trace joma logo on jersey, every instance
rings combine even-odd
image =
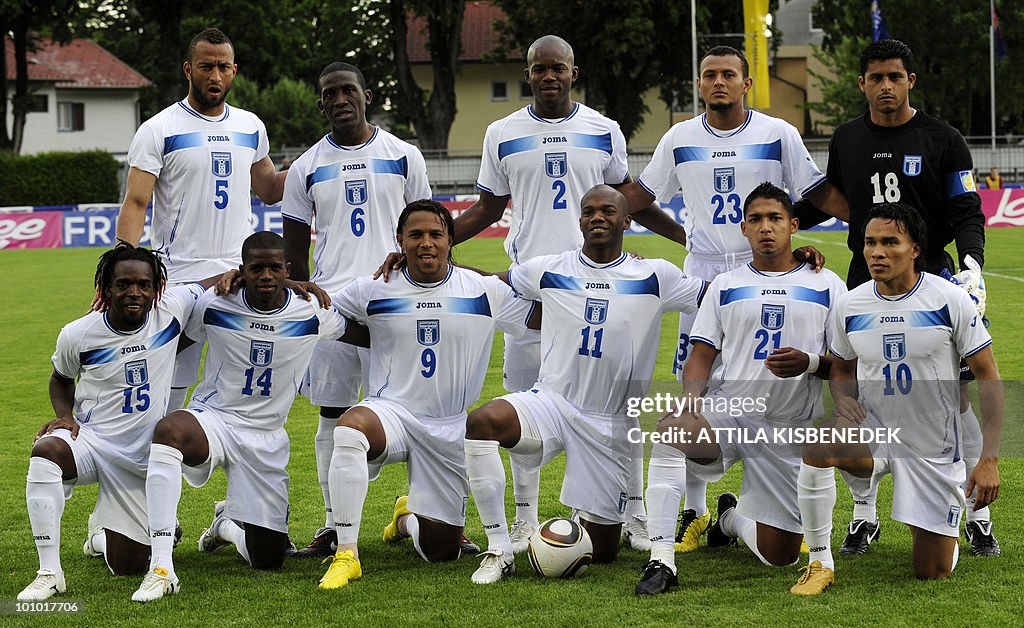
[[[250,329],[273,332],[275,331],[275,327],[272,325],[260,322],[250,321]]]
[[[143,344],[144,345],[129,346],[121,348],[121,355],[124,355],[141,351],[145,351],[147,347]]]
[[[607,318],[609,300],[604,299],[587,298],[585,306],[584,318],[588,323],[595,324],[601,324],[605,322]]]
[[[598,289],[607,290],[611,288],[610,284],[601,282],[589,282],[585,284],[585,289]]]
[[[250,346],[250,352],[249,357],[250,363],[254,366],[267,366],[271,364],[273,357],[274,342],[270,341],[262,341],[252,340]]]
[[[207,140],[210,142],[219,142],[230,141],[230,137],[225,135],[208,135]]]
[[[542,144],[559,143],[567,143],[567,137],[555,136],[557,137],[546,137],[542,139]]]
[[[762,304],[761,323],[765,329],[777,330],[782,328],[784,324],[785,312],[785,305],[780,305]]]
[[[437,344],[440,338],[439,320],[434,319],[430,320],[417,320],[417,339],[420,344],[425,346],[429,346]]]
[[[783,289],[763,289],[761,292],[761,296],[770,295],[779,295],[784,296],[788,293]]]
[[[232,158],[230,152],[211,152],[212,168],[213,176],[222,177],[226,177],[231,175],[232,167]]]
[[[904,323],[905,321],[903,316],[880,316],[879,322],[880,324],[893,323]]]
[[[728,167],[724,168],[714,168],[714,187],[717,192],[722,193],[732,192],[735,187],[735,167]]]
[[[437,302],[418,302],[416,305],[416,309],[437,309],[442,307],[441,303]]]
[[[348,171],[361,170],[366,170],[366,165],[362,163],[357,163],[353,164],[344,164],[340,167],[342,172]]]
[[[564,177],[567,172],[567,155],[564,151],[557,153],[545,153],[545,171],[547,175],[552,178],[559,178]]]
[[[128,385],[133,387],[140,386],[148,382],[148,369],[146,360],[139,360],[126,363],[124,367],[125,375],[125,380]]]
[[[917,176],[922,172],[923,159],[921,155],[905,155],[903,163],[903,173],[907,176]]]
[[[892,362],[896,362],[901,360],[906,357],[905,334],[899,333],[897,334],[887,334],[883,335],[883,354],[886,360]]]
[[[874,153],[873,158],[874,159],[890,159],[892,158],[892,154],[887,152],[883,152],[879,153]]]
[[[345,186],[346,200],[351,205],[359,205],[365,203],[367,199],[367,181],[364,179],[362,180],[345,181]]]
[[[735,157],[737,152],[731,150],[726,151],[712,151],[712,158],[718,158]]]

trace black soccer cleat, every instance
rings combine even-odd
[[[678,582],[677,575],[666,565],[660,561],[656,560],[651,560],[643,566],[644,572],[642,577],[635,588],[635,595],[654,595],[668,592],[670,589],[678,586]]]
[[[311,541],[306,547],[297,550],[290,555],[296,558],[323,558],[334,556],[337,549],[337,535],[335,529],[325,528],[320,528]]]
[[[738,499],[736,495],[730,492],[720,494],[717,500],[717,518],[707,532],[707,545],[710,547],[723,547],[731,545],[737,545],[737,539],[724,533],[721,528],[720,523],[722,516],[736,507],[738,503]]]
[[[965,533],[967,540],[972,544],[971,553],[973,556],[996,557],[1001,556],[1001,550],[998,541],[995,537],[993,531],[993,525],[991,521],[968,521],[965,526]]]
[[[842,546],[839,551],[842,556],[855,556],[865,554],[868,550],[870,544],[876,541],[880,538],[880,523],[877,518],[873,523],[865,520],[854,520],[849,525],[848,534]]]

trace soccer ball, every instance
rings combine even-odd
[[[555,578],[568,578],[584,572],[592,561],[593,555],[592,542],[587,532],[578,522],[563,518],[554,518],[546,521],[539,526],[530,537],[528,552],[531,565],[539,575]]]

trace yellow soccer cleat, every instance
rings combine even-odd
[[[809,546],[807,545],[806,540],[802,540],[801,546],[799,551],[803,554],[809,554],[810,550],[809,551]]]
[[[805,567],[801,568],[802,574],[797,584],[790,588],[790,592],[796,595],[809,596],[818,595],[834,584],[835,580],[834,570],[823,567],[820,561],[814,561]]]
[[[407,508],[408,496],[401,496],[396,499],[394,508],[393,517],[390,523],[386,525],[383,531],[382,540],[386,543],[394,543],[408,537],[400,532],[398,528],[398,520],[403,516],[413,513]]]
[[[331,564],[324,576],[319,580],[319,588],[325,590],[342,588],[352,581],[362,576],[360,560],[356,559],[352,550],[343,550],[323,561],[325,563],[331,560]]]
[[[675,552],[691,552],[698,549],[700,536],[706,532],[710,525],[711,521],[711,515],[709,511],[698,517],[693,509],[684,510],[679,520],[679,527],[674,546]]]

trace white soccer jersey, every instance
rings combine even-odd
[[[749,399],[755,408],[754,400],[762,399],[766,413],[744,412],[744,416],[762,418],[771,422],[801,423],[823,416],[822,380],[805,373],[793,378],[777,378],[763,364],[775,348],[792,347],[806,353],[825,354],[836,300],[847,291],[844,284],[836,274],[826,269],[817,274],[809,264],[802,264],[785,273],[764,273],[747,264],[716,277],[712,282],[696,318],[690,337],[691,341],[709,344],[721,352],[722,366],[715,372],[709,396],[730,399]]]
[[[489,125],[485,135],[478,187],[497,196],[511,195],[512,208],[510,229],[504,243],[506,252],[514,264],[542,255],[554,254],[582,246],[582,236],[578,225],[583,195],[594,186],[603,183],[619,185],[628,177],[625,140],[618,123],[577,102],[572,113],[563,119],[551,120],[538,117],[529,105]]]
[[[747,119],[739,128],[725,132],[714,129],[706,122],[706,114],[674,125],[661,139],[651,160],[637,181],[661,202],[668,202],[681,188],[687,213],[686,225],[688,250],[697,254],[714,255],[749,252],[749,244],[740,231],[744,200],[756,186],[766,181],[789,191],[790,195],[799,198],[825,181],[825,177],[811,159],[796,129],[786,121],[749,110]]]
[[[140,329],[127,333],[116,331],[109,324],[105,313],[93,312],[66,325],[59,334],[52,362],[55,372],[68,379],[76,379],[74,415],[79,423],[86,424],[107,442],[114,444],[127,456],[141,462],[147,458],[155,423],[166,413],[178,339],[203,288],[196,283],[167,289],[153,308]]]
[[[376,128],[367,143],[352,147],[337,145],[329,134],[297,159],[288,171],[282,209],[282,216],[307,224],[315,224],[316,233],[311,280],[330,292],[336,292],[358,277],[373,273],[388,253],[398,251],[396,232],[399,215],[410,201],[431,198],[424,159],[418,149],[380,128]]]
[[[136,133],[128,153],[129,165],[157,176],[153,198],[151,237],[152,247],[161,257],[167,267],[169,280],[173,283],[201,280],[239,266],[242,242],[253,232],[251,224],[251,166],[268,155],[269,144],[264,124],[252,113],[226,104],[223,114],[216,118],[200,115],[183,100],[168,107],[143,124]]]
[[[211,289],[201,297],[186,329],[186,335],[198,343],[209,341],[203,379],[194,392],[190,406],[208,406],[225,412],[220,416],[236,417],[241,428],[274,431],[283,426],[307,368],[317,340],[335,340],[346,331],[345,319],[333,308],[321,309],[315,300],[307,302],[288,290],[286,304],[272,312],[261,312],[249,306],[244,289],[235,294],[218,298]]]
[[[874,281],[867,282],[850,291],[837,305],[831,349],[834,354],[845,360],[857,359],[858,398],[885,427],[902,427],[901,441],[922,456],[947,462],[959,460],[961,455],[959,437],[959,365],[961,357],[969,357],[991,344],[992,340],[967,293],[950,281],[922,272],[918,282],[909,293],[895,298],[879,295]]]
[[[628,398],[642,396],[650,383],[657,351],[662,313],[666,311],[695,311],[707,286],[703,280],[687,277],[674,265],[661,259],[636,259],[624,254],[609,264],[594,263],[578,249],[560,254],[534,258],[511,270],[510,279],[513,288],[525,298],[541,301],[543,307],[541,333],[541,364],[538,388],[557,393],[584,412],[609,416],[624,415]]]
[[[417,416],[447,418],[461,414],[479,398],[487,370],[495,328],[516,337],[523,334],[534,303],[516,297],[509,287],[495,277],[480,275],[472,271],[452,266],[445,280],[435,284],[417,284],[404,270],[388,283],[361,277],[332,297],[333,305],[344,314],[367,325],[371,336],[369,387],[368,397],[377,397],[395,401]]]

